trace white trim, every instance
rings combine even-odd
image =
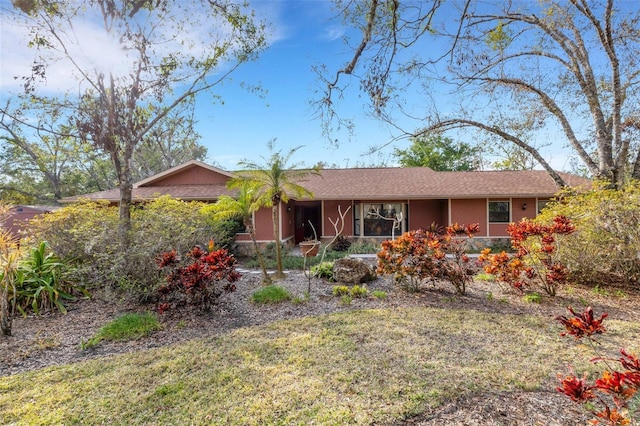
[[[325,200],[321,200],[320,203],[320,211],[321,209],[320,216],[320,238],[321,240],[324,236],[325,238],[324,221],[325,206],[324,204]]]

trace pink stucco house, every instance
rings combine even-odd
[[[372,168],[324,169],[319,176],[312,176],[300,183],[315,195],[312,199],[293,199],[281,206],[281,240],[290,244],[298,243],[313,234],[308,222],[312,222],[320,238],[329,239],[335,232],[330,220],[338,218],[338,208],[347,212],[343,234],[349,238],[387,239],[391,237],[393,222],[379,217],[398,217],[401,212],[400,228],[393,231],[397,235],[408,230],[428,227],[433,223],[440,225],[480,223],[480,230],[476,237],[486,245],[507,237],[506,228],[509,223],[534,217],[544,205],[558,190],[554,182],[545,171],[502,171],[438,172],[427,168]],[[224,184],[234,174],[198,161],[190,161],[136,183],[133,190],[133,201],[147,200],[165,194],[184,200],[195,200],[213,202],[222,194],[233,195]],[[260,209],[254,217],[258,241],[265,242],[273,240],[270,209]],[[117,204],[120,190],[114,189],[65,199],[62,203],[71,203],[81,197],[93,200],[107,200]],[[585,187],[590,184],[588,180],[570,174],[560,173],[570,187]],[[240,234],[237,238],[238,243],[248,242],[248,236]]]

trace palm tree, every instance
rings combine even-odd
[[[299,164],[287,165],[292,156],[301,146],[293,148],[285,155],[281,155],[281,151],[274,152],[274,139],[268,145],[271,155],[264,166],[253,162],[243,161],[238,164],[246,170],[238,172],[238,176],[256,184],[258,189],[258,199],[263,205],[272,207],[272,214],[274,238],[276,246],[276,259],[277,265],[274,277],[279,278],[284,277],[282,265],[282,259],[280,233],[280,211],[281,203],[289,200],[290,195],[299,197],[306,196],[310,197],[314,195],[298,183],[305,178],[311,175],[319,175],[319,169],[316,165],[312,168],[298,168]]]
[[[263,277],[262,283],[265,285],[271,284],[271,279],[268,275],[263,257],[257,243],[253,218],[253,213],[261,207],[259,200],[257,200],[257,186],[253,183],[245,179],[235,178],[228,182],[227,187],[231,189],[237,189],[236,198],[226,195],[220,196],[215,204],[208,205],[203,208],[203,213],[213,213],[214,220],[227,220],[240,219],[251,238],[262,271]]]

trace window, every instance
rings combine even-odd
[[[403,214],[403,205],[400,203],[364,203],[355,205],[354,216],[354,234],[359,235],[377,237],[388,237],[392,236],[392,231],[396,236],[402,233],[406,219],[406,214]],[[402,223],[397,225],[396,218],[403,218]],[[394,232],[393,227],[395,223],[397,226]]]
[[[510,220],[510,201],[489,201],[489,223],[508,223]]]
[[[537,205],[537,213],[540,214],[542,210],[546,207],[549,202],[549,200],[538,200]]]

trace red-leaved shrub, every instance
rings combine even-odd
[[[632,420],[639,420],[640,407],[640,360],[637,355],[622,349],[620,358],[609,358],[598,356],[592,362],[603,362],[607,368],[593,384],[587,383],[587,373],[579,379],[571,369],[569,375],[559,375],[560,385],[556,390],[568,396],[576,403],[583,403],[595,416],[589,423],[593,425],[601,424],[615,426],[630,425]],[[606,312],[597,319],[589,306],[583,313],[577,313],[569,306],[570,316],[560,316],[556,318],[566,329],[561,336],[574,336],[576,340],[586,338],[594,349],[595,335],[607,332],[602,323],[607,316]],[[611,363],[617,363],[620,368],[614,369]]]
[[[569,272],[565,265],[558,259],[557,250],[563,236],[571,234],[575,231],[575,227],[566,217],[558,216],[553,219],[552,225],[543,225],[524,219],[517,223],[511,223],[507,228],[515,254],[509,254],[504,251],[498,254],[491,254],[489,248],[482,251],[479,261],[486,263],[484,269],[486,273],[494,275],[499,282],[521,291],[534,284],[538,284],[548,295],[555,296],[558,286],[566,282]]]
[[[235,269],[237,261],[226,249],[213,250],[208,252],[196,246],[186,254],[185,259],[178,255],[176,251],[162,253],[156,259],[156,265],[166,273],[166,283],[158,288],[160,299],[158,310],[160,314],[173,307],[188,305],[198,306],[205,311],[209,310],[213,302],[224,292],[231,292],[236,290],[235,282],[242,276]],[[213,248],[212,243],[209,248]]]
[[[454,285],[457,293],[464,295],[467,283],[472,281],[475,272],[475,268],[466,253],[467,242],[465,237],[471,238],[479,229],[479,224],[465,225],[455,224],[447,227],[444,233],[440,233],[433,230],[416,230],[407,232],[396,239],[382,242],[382,247],[377,256],[377,274],[389,274],[394,276],[397,281],[410,290],[417,291],[421,282],[426,281],[445,280]]]

